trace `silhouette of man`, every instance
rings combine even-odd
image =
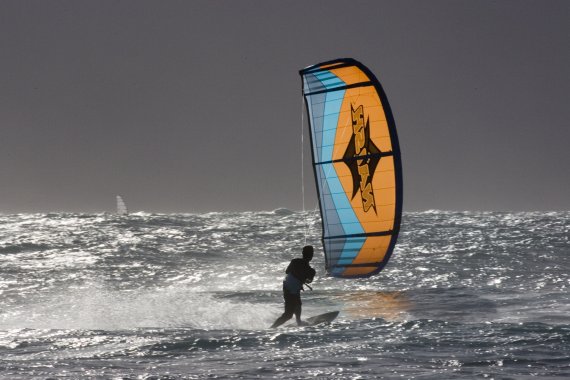
[[[314,269],[309,264],[313,257],[313,246],[304,246],[302,252],[302,258],[296,258],[292,260],[285,271],[286,276],[283,282],[283,295],[285,303],[285,311],[274,323],[270,328],[275,328],[281,325],[290,319],[294,313],[298,325],[306,325],[301,319],[302,306],[300,293],[304,285],[312,282],[316,273]]]

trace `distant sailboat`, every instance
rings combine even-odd
[[[128,214],[128,210],[121,196],[117,195],[116,197],[117,205],[117,214],[120,215],[126,215]]]

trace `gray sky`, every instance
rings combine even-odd
[[[297,70],[312,64],[340,57],[353,57],[367,65],[381,81],[390,101],[399,134],[404,172],[404,209],[408,211],[432,209],[471,210],[570,210],[570,103],[570,1],[162,1],[50,1],[0,0],[0,212],[81,211],[113,211],[116,194],[122,194],[131,209],[159,212],[189,212],[239,210],[301,209],[301,81]],[[317,206],[307,136],[305,140],[305,181],[307,209]]]

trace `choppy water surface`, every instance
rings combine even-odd
[[[346,280],[324,277],[324,258],[318,252],[313,262],[319,276],[312,291],[304,292],[304,317],[338,309],[341,316],[329,326],[267,328],[282,311],[281,280],[288,261],[299,253],[305,238],[305,223],[311,225],[308,241],[320,249],[320,222],[314,214],[281,210],[267,212],[155,215],[140,213],[124,217],[100,214],[34,214],[0,215],[0,379],[91,378],[95,379],[294,378],[316,377],[342,379],[396,378],[439,379],[513,379],[570,378],[570,213],[466,213],[436,211],[405,214],[399,242],[388,266],[380,275],[368,279]]]

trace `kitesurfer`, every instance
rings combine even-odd
[[[302,252],[302,258],[296,258],[292,260],[285,271],[286,276],[283,282],[283,295],[285,303],[285,311],[274,323],[270,328],[275,328],[281,325],[290,319],[294,313],[298,325],[305,325],[305,322],[301,321],[301,300],[300,293],[303,289],[303,285],[308,284],[312,282],[316,273],[314,269],[309,264],[313,257],[313,246],[304,246]]]

